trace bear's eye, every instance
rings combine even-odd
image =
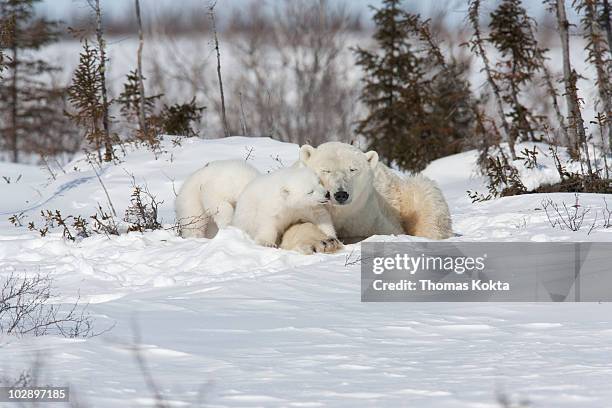
[[[321,172],[327,174],[331,173],[331,171],[329,170],[321,170]]]
[[[359,170],[356,168],[350,168],[351,173],[352,172],[355,172]]]
[[[314,193],[314,190],[312,190],[306,194],[311,195]]]

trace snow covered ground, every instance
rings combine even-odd
[[[59,210],[65,215],[93,215],[98,203],[105,207],[107,198],[91,166],[80,156],[52,178],[38,167],[0,163],[0,174],[12,182],[0,181],[0,279],[14,274],[47,274],[53,278],[59,302],[72,303],[78,296],[90,305],[95,330],[113,329],[90,339],[0,337],[0,378],[15,378],[39,356],[43,358],[42,383],[58,386],[70,384],[72,395],[87,407],[129,407],[152,406],[154,401],[131,351],[136,325],[147,364],[165,399],[175,406],[251,407],[387,406],[426,407],[498,407],[496,392],[508,393],[514,401],[529,400],[536,407],[610,407],[612,368],[612,308],[609,304],[411,303],[360,303],[360,265],[349,261],[359,258],[359,244],[347,246],[340,254],[306,256],[291,252],[257,246],[236,229],[223,230],[215,239],[180,239],[171,229],[116,237],[95,236],[74,242],[63,240],[57,231],[42,239],[38,233],[10,225],[7,217],[24,212],[23,222],[40,223],[40,209]],[[603,195],[580,195],[580,205],[592,208],[580,232],[552,228],[542,208],[543,195],[525,195],[472,204],[465,190],[484,190],[483,179],[475,174],[475,152],[468,152],[435,161],[424,172],[439,183],[450,203],[457,241],[612,241],[612,230],[597,225],[588,233],[596,213],[603,214]],[[237,137],[213,140],[183,139],[180,147],[167,138],[159,158],[144,150],[130,150],[122,163],[103,167],[99,174],[119,215],[123,214],[130,200],[132,177],[163,201],[159,211],[168,228],[173,222],[173,195],[187,175],[210,160],[246,157],[264,172],[292,163],[297,158],[298,146],[260,138]],[[549,179],[550,162],[545,159],[532,178]],[[574,204],[574,194],[550,194],[554,202]],[[420,238],[404,236],[370,238],[412,242]]]

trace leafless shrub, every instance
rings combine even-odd
[[[250,160],[253,156],[254,148],[253,146],[249,146],[247,147],[245,146],[246,155],[244,160],[246,161]]]
[[[63,238],[74,241],[78,238],[85,238],[91,236],[91,231],[89,230],[87,221],[80,216],[76,216],[70,215],[66,216],[62,215],[61,211],[56,209],[57,210],[41,210],[41,215],[44,225],[39,227],[35,225],[34,221],[28,222],[28,229],[32,231],[36,230],[40,233],[41,237],[45,237],[49,231],[58,228],[61,230]]]
[[[33,361],[30,366],[22,371],[15,377],[4,376],[0,377],[0,385],[14,388],[31,387],[36,387],[39,382],[39,377],[45,362],[40,352],[37,352]]]
[[[63,238],[72,241],[89,237],[95,234],[103,234],[108,237],[136,231],[140,232],[163,229],[162,222],[159,218],[158,208],[164,201],[158,201],[145,184],[144,187],[136,184],[134,177],[132,176],[132,185],[133,189],[130,198],[130,204],[125,211],[123,220],[119,220],[115,214],[114,207],[107,194],[109,210],[105,210],[98,202],[96,212],[87,218],[80,215],[65,215],[59,210],[41,210],[42,225],[32,221],[28,222],[27,226],[30,231],[38,231],[41,237],[45,237],[50,232],[58,230],[62,233]],[[9,221],[16,227],[24,227],[24,220],[27,216],[23,212],[9,217]],[[175,225],[176,230],[180,231],[179,227]]]
[[[112,214],[108,214],[102,207],[99,203],[98,206],[97,213],[89,217],[93,222],[92,228],[92,232],[99,234],[103,234],[107,236],[114,235],[120,235],[119,226],[117,223],[116,219]]]
[[[536,168],[538,164],[537,159],[538,151],[537,153],[537,148],[535,145],[531,151],[527,147],[519,153],[518,159],[522,161],[523,161],[524,164],[526,168],[531,169]]]
[[[603,222],[602,226],[607,229],[612,227],[612,209],[609,208],[608,205],[606,198],[604,196],[603,201],[604,201],[603,218]]]
[[[113,217],[114,216],[118,215],[117,214],[109,193],[107,188],[102,179],[100,176],[100,174],[96,168],[96,164],[92,159],[90,154],[88,157],[88,161],[91,167],[95,174],[98,181],[104,192],[107,199],[107,203],[112,212]]]
[[[18,174],[20,175],[15,179],[14,180],[9,176],[2,176],[2,177],[7,184],[16,183],[20,181],[22,177],[22,174]]]
[[[133,323],[133,328],[134,338],[132,347],[131,347],[133,355],[144,379],[147,387],[153,395],[155,402],[155,407],[158,408],[170,408],[169,407],[158,385],[149,368],[145,358],[141,352],[141,347],[140,330],[135,320]]]
[[[195,46],[202,50],[209,47],[205,42],[201,43],[201,37],[180,37],[171,32],[160,30],[155,36],[150,47],[155,50],[147,60],[149,74],[148,87],[152,94],[163,95],[174,101],[179,101],[178,95],[190,95],[198,100],[203,100],[214,93],[214,85],[210,76],[202,74],[210,71],[208,54],[204,53],[195,58],[188,50]],[[204,21],[208,21],[208,17],[204,16]]]
[[[361,255],[360,253],[355,254],[355,250],[351,250],[351,252],[345,256],[345,262],[344,266],[346,267],[351,266],[358,264],[360,264],[362,260]]]
[[[550,198],[542,201],[542,206],[547,216],[548,221],[553,228],[559,228],[562,230],[568,229],[575,232],[580,230],[583,225],[586,215],[592,210],[589,208],[584,208],[579,202],[579,197],[577,193],[575,196],[575,203],[569,207],[565,202],[561,202],[561,207]]]
[[[612,209],[609,208],[606,198],[604,196],[603,200],[605,205],[601,209],[601,215],[600,213],[600,209],[595,209],[595,216],[593,221],[589,229],[588,234],[589,236],[596,228],[600,227],[604,229],[612,228]],[[598,221],[602,221],[599,224]]]
[[[140,331],[135,321],[133,324],[133,342],[123,345],[133,356],[149,393],[152,397],[153,403],[146,405],[156,408],[168,408],[175,405],[169,403],[164,395],[157,379],[155,378],[143,351],[144,347],[141,341]],[[0,375],[0,386],[15,388],[49,386],[49,384],[44,384],[45,379],[49,374],[49,369],[45,366],[44,354],[37,352],[34,359],[27,368],[23,370],[16,376]],[[185,406],[192,407],[203,407],[205,402],[208,391],[211,387],[211,383],[203,383],[195,393],[194,400]],[[83,401],[78,388],[70,385],[69,406],[73,408],[87,408],[93,406]],[[36,402],[19,404],[20,407],[30,407],[35,408],[41,405]]]
[[[526,229],[526,228],[528,224],[528,218],[524,216],[521,219],[514,222],[513,221],[513,226],[517,229],[519,230]]]
[[[6,379],[0,380],[0,383],[5,384],[8,386],[16,388],[23,387],[28,387],[32,386],[35,382],[32,375],[30,371],[22,371],[17,378],[11,379]]]
[[[468,191],[468,195],[473,202],[481,202],[489,200],[493,198],[515,195],[525,193],[527,189],[520,178],[518,171],[512,164],[512,163],[501,150],[497,156],[492,155],[487,157],[484,171],[488,179],[488,194],[484,194],[473,191]],[[537,164],[535,157],[528,154],[525,160],[532,163]]]
[[[8,219],[10,223],[16,227],[22,227],[23,225],[23,220],[28,216],[23,213],[25,212],[21,212],[17,214],[14,214]]]
[[[62,233],[63,238],[71,241],[75,241],[80,239],[89,237],[95,234],[103,234],[107,236],[120,234],[121,228],[116,219],[113,215],[108,213],[98,203],[98,208],[95,214],[87,218],[92,220],[91,226],[86,219],[79,215],[70,215],[64,216],[60,210],[41,210],[42,225],[37,225],[34,221],[30,221],[27,226],[30,231],[38,231],[41,237],[46,237],[49,232],[59,229]],[[19,227],[23,226],[23,220],[26,216],[22,213],[11,216],[9,220],[14,226]]]
[[[502,391],[496,391],[496,400],[501,408],[527,408],[533,405],[528,399],[521,399],[516,401],[504,392]]]
[[[228,121],[234,132],[243,130],[247,121],[249,131],[256,135],[268,136],[284,141],[315,144],[334,139],[348,142],[356,113],[357,87],[349,83],[349,66],[342,59],[347,57],[347,27],[350,20],[349,14],[342,8],[334,9],[325,1],[304,1],[290,0],[275,9],[275,20],[269,25],[264,24],[268,18],[257,3],[253,2],[247,13],[254,27],[260,28],[244,38],[237,38],[239,53],[240,75],[233,83],[230,94],[241,101],[228,106]]]
[[[124,221],[128,223],[127,232],[141,232],[162,229],[162,224],[158,217],[158,206],[164,201],[157,201],[155,196],[149,191],[148,187],[144,187],[134,184],[132,193],[130,206],[125,210]]]
[[[221,113],[221,117],[225,136],[229,138],[230,134],[229,129],[227,121],[225,100],[222,77],[221,70],[221,60],[217,28],[214,9],[218,0],[213,0],[210,4],[208,8],[212,28],[214,43],[214,47],[216,55],[217,67],[217,73],[219,89],[220,93]]]
[[[19,336],[30,335],[38,336],[47,335],[58,335],[71,338],[80,337],[89,337],[94,335],[91,318],[87,312],[87,306],[82,306],[78,299],[73,305],[66,309],[50,302],[56,297],[52,289],[52,281],[49,277],[38,274],[32,277],[20,278],[11,273],[0,285],[0,333]]]
[[[282,168],[287,166],[285,164],[278,154],[274,156],[272,154],[270,157],[276,164],[277,162],[277,168]]]
[[[146,386],[154,401],[154,408],[168,408],[171,406],[164,395],[158,382],[155,378],[150,368],[145,355],[142,351],[142,343],[140,329],[135,318],[132,323],[133,341],[128,346],[132,354],[144,380]],[[210,388],[210,383],[204,383],[195,396],[195,401],[187,406],[202,407],[204,403],[208,389]]]
[[[176,233],[177,235],[182,236],[184,231],[192,230],[196,231],[208,228],[210,224],[211,215],[206,213],[198,216],[184,217],[176,220],[174,225],[170,229]]]

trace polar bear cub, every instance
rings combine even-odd
[[[330,199],[329,192],[323,187],[318,176],[310,169],[304,168],[285,168],[266,175],[259,176],[246,187],[238,199],[232,224],[241,229],[251,236],[257,244],[268,246],[277,246],[283,233],[292,225],[301,222],[309,222],[316,226],[329,237],[336,239],[336,233],[329,213],[326,206]]]
[[[214,237],[219,229],[229,225],[233,217],[235,204],[238,197],[249,183],[261,174],[244,160],[220,160],[211,162],[188,177],[181,187],[176,199],[175,206],[177,219],[181,228],[181,236],[185,237],[210,238]]]

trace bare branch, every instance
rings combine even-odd
[[[146,118],[145,117],[145,103],[146,99],[145,96],[144,81],[142,63],[142,53],[144,45],[144,40],[141,16],[139,0],[135,0],[135,6],[138,28],[139,44],[137,54],[137,68],[138,72],[139,94],[140,98],[139,111],[139,124],[141,132],[145,135],[148,134]]]
[[[216,5],[216,1],[215,1],[209,5],[209,15],[211,20],[214,37],[214,46],[216,54],[217,62],[217,73],[219,84],[221,103],[222,122],[223,122],[225,138],[230,136],[229,128],[227,121],[226,110],[221,69],[220,53],[218,37],[214,9]]]

